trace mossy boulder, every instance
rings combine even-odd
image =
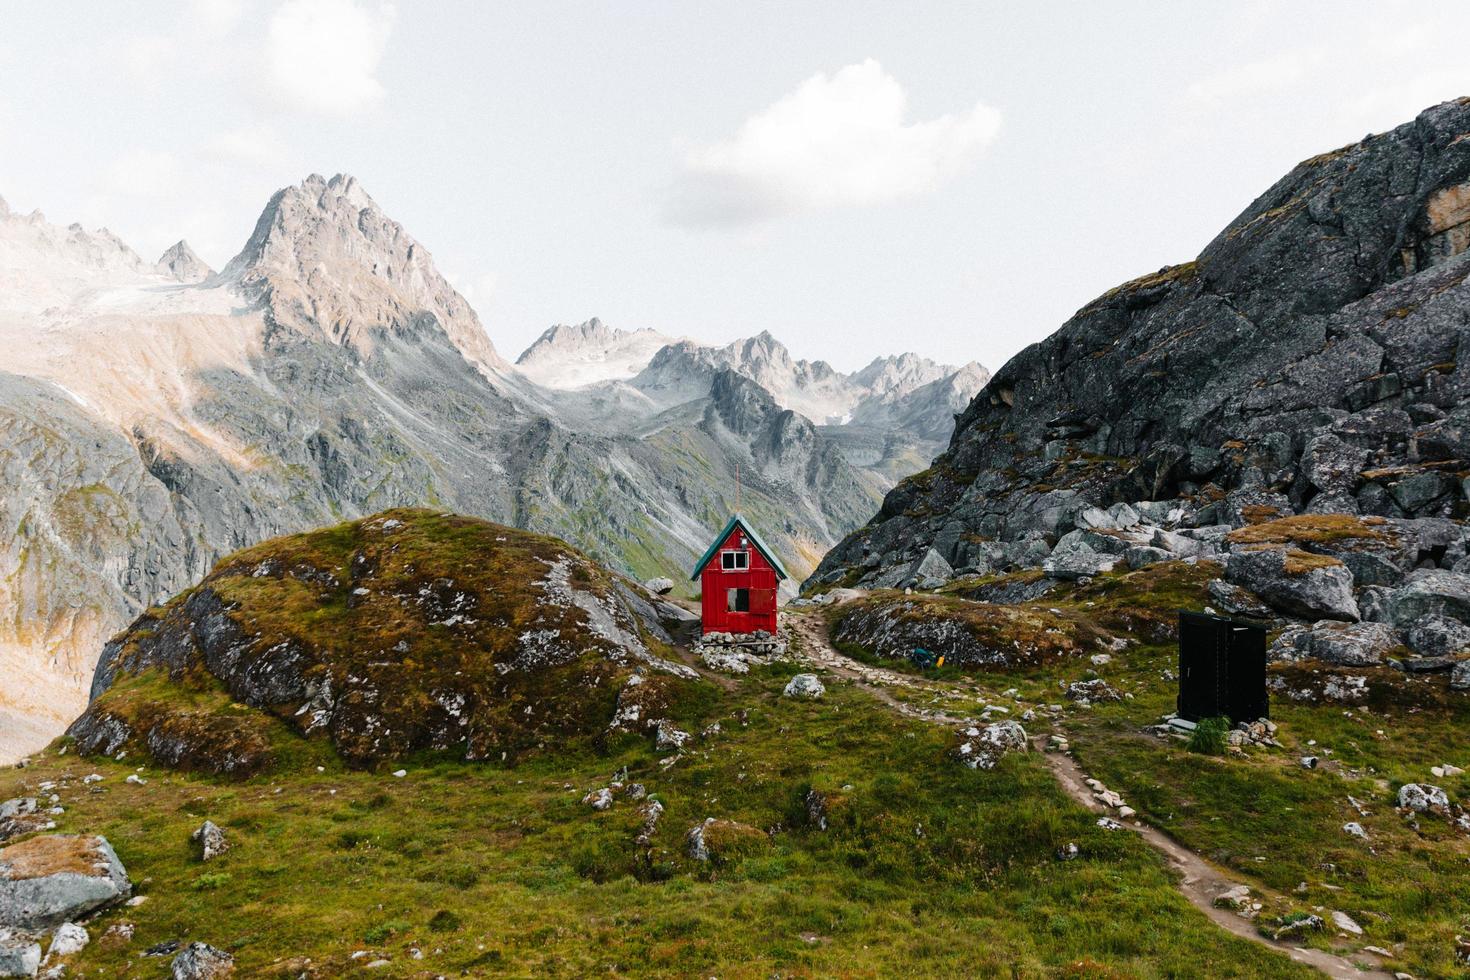
[[[1037,666],[1047,662],[1094,652],[1108,639],[1088,621],[1040,606],[1004,606],[939,595],[911,596],[885,593],[847,605],[835,624],[833,636],[837,643],[859,647],[878,657],[903,659],[919,648],[944,657],[946,666],[1006,668]]]
[[[144,615],[108,645],[97,668],[91,705],[69,731],[83,753],[145,752],[161,765],[239,776],[262,771],[306,737],[326,740],[351,765],[363,767],[424,750],[449,750],[469,759],[500,759],[604,732],[613,717],[618,688],[635,669],[685,684],[698,675],[667,657],[666,635],[631,585],[558,540],[466,517],[407,509],[261,544],[226,558],[200,584]]]

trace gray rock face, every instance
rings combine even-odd
[[[1269,549],[1258,551],[1240,551],[1230,554],[1226,568],[1227,581],[1250,590],[1271,606],[1289,614],[1310,618],[1357,620],[1361,615],[1354,595],[1352,577],[1345,566],[1333,559],[1322,562],[1305,561],[1284,550]]]
[[[106,839],[94,836],[49,835],[37,837],[0,849],[0,927],[24,929],[48,929],[126,899],[131,893],[131,884],[121,863]]]
[[[201,942],[193,942],[177,954],[172,962],[171,973],[173,980],[214,980],[232,975],[235,969],[233,955]]]
[[[1464,275],[1467,242],[1459,202],[1470,184],[1470,101],[1458,100],[1428,110],[1400,128],[1303,162],[1258,198],[1192,261],[1140,277],[1099,297],[1046,339],[1029,347],[1000,369],[959,418],[952,441],[922,478],[903,482],[889,492],[877,516],[826,556],[813,578],[820,582],[860,567],[864,554],[892,555],[896,564],[934,547],[957,569],[994,546],[1043,536],[1054,544],[1088,507],[1171,501],[1190,510],[1187,524],[1239,523],[1275,513],[1354,513],[1387,517],[1450,517],[1465,491],[1446,474],[1470,458],[1470,367],[1458,361],[1470,291]],[[1068,510],[1056,511],[1060,494],[1070,494]]]

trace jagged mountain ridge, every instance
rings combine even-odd
[[[1467,506],[1461,477],[1470,464],[1470,365],[1460,358],[1470,319],[1470,99],[1462,99],[1430,109],[1409,124],[1304,162],[1261,196],[1204,249],[1196,260],[1124,284],[1086,306],[1051,336],[1023,351],[999,370],[961,416],[949,445],[928,470],[891,490],[877,516],[826,557],[815,579],[884,580],[933,549],[957,570],[1037,565],[1088,505],[1179,499],[1196,521],[1234,523],[1268,514],[1307,511],[1408,517],[1464,516]]]
[[[764,386],[782,406],[798,412],[820,426],[852,423],[887,424],[921,416],[924,409],[909,403],[916,393],[941,380],[966,393],[961,409],[988,378],[988,371],[974,362],[960,367],[940,364],[911,353],[878,358],[860,370],[844,375],[825,362],[794,359],[784,345],[767,331],[720,347],[685,339],[674,339],[650,330],[626,331],[612,328],[595,318],[577,326],[559,325],[549,329],[516,360],[517,368],[544,387],[566,390],[613,382],[623,383],[649,396],[651,406],[665,407],[704,392],[715,372],[731,369]],[[948,436],[929,423],[913,434],[926,440],[942,440]]]
[[[586,424],[567,397],[532,384],[500,359],[474,312],[434,267],[432,258],[349,177],[310,178],[273,196],[241,252],[221,272],[197,279],[182,245],[151,265],[109,232],[54,227],[40,215],[0,215],[0,339],[11,355],[0,375],[0,476],[11,489],[0,502],[0,654],[19,682],[0,689],[0,755],[16,755],[61,729],[83,704],[85,678],[104,640],[140,611],[200,579],[220,556],[263,539],[398,506],[430,506],[476,515],[567,538],[602,562],[642,577],[677,573],[690,564],[734,504],[735,466],[740,465],[744,508],[797,569],[806,569],[877,504],[881,485],[853,466],[816,427],[757,387],[729,378],[695,398],[657,410],[631,427]]]

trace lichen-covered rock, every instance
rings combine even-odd
[[[1392,627],[1381,623],[1345,623],[1325,620],[1295,634],[1295,645],[1303,654],[1335,665],[1360,667],[1380,664],[1388,653],[1402,645],[1400,634]]]
[[[25,932],[17,932],[0,926],[0,977],[35,977],[42,958],[42,947],[35,937]]]
[[[642,582],[644,589],[656,595],[666,595],[672,592],[675,584],[672,579],[665,577],[657,577]]]
[[[35,798],[17,798],[0,803],[0,845],[24,834],[54,829],[55,824],[50,815],[42,811]]]
[[[999,604],[1018,600],[1003,597],[984,602],[966,601],[949,596],[914,596],[908,597],[875,597],[846,604],[836,622],[834,640],[859,646],[882,658],[909,659],[917,648],[944,657],[946,666],[977,667],[1012,667],[1033,666],[1058,659],[1093,653],[1104,635],[1088,623],[1038,607]]]
[[[823,697],[825,693],[825,687],[821,681],[815,674],[801,673],[792,677],[783,691],[784,696],[797,698],[814,699]]]
[[[686,852],[693,860],[718,864],[728,864],[762,850],[769,845],[769,838],[764,832],[747,824],[728,819],[706,818],[702,823],[697,824],[688,831],[685,838]]]
[[[90,942],[90,936],[86,928],[76,923],[68,922],[57,927],[53,934],[47,953],[49,959],[63,958],[74,955],[86,947]]]
[[[198,853],[201,861],[207,862],[229,850],[230,846],[223,830],[210,820],[206,820],[199,828],[194,831],[190,838]]]
[[[1408,783],[1400,787],[1397,797],[1398,807],[1422,813],[1428,812],[1448,817],[1450,813],[1450,800],[1446,792],[1440,787],[1428,784]]]
[[[1067,687],[1065,693],[1067,698],[1072,701],[1091,703],[1101,701],[1117,701],[1122,700],[1122,695],[1101,678],[1094,678],[1070,683]]]
[[[1405,642],[1414,652],[1427,657],[1440,657],[1454,655],[1470,648],[1470,625],[1443,616],[1432,614],[1415,620],[1404,632]]]
[[[973,726],[960,731],[958,744],[954,750],[955,756],[968,768],[987,770],[993,769],[1002,757],[1012,752],[1023,752],[1028,750],[1027,735],[1023,727],[1016,721],[1007,720],[986,725],[982,728]]]
[[[1449,687],[1453,690],[1470,690],[1470,660],[1461,660],[1455,664],[1451,671],[1449,682]]]
[[[1207,585],[1207,590],[1211,599],[1222,611],[1231,615],[1262,618],[1272,616],[1275,612],[1250,591],[1239,586],[1221,579],[1212,579]]]
[[[1426,617],[1435,616],[1470,625],[1470,576],[1441,569],[1421,569],[1410,574],[1404,584],[1392,592],[1386,599],[1386,613],[1389,620],[1398,625],[1410,627]]]
[[[233,975],[235,969],[234,959],[231,954],[202,942],[192,942],[175,956],[171,965],[171,973],[173,980],[216,980]]]
[[[1112,571],[1123,559],[1121,555],[1103,554],[1082,550],[1067,554],[1048,557],[1041,565],[1045,574],[1053,578],[1070,581],[1092,577]]]
[[[125,899],[131,894],[131,882],[109,843],[99,836],[49,835],[30,838],[0,849],[0,927],[27,929],[49,929]]]
[[[1232,552],[1226,564],[1226,580],[1249,590],[1273,607],[1288,614],[1313,619],[1359,620],[1360,612],[1353,593],[1353,578],[1347,568],[1338,560],[1291,549],[1268,549]]]

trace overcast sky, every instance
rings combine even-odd
[[[1185,3],[692,3],[492,3],[413,0],[228,0],[71,3],[0,0],[0,193],[15,210],[42,209],[52,221],[111,227],[150,259],[182,236],[217,268],[243,244],[270,193],[311,173],[349,172],[428,249],[478,310],[498,348],[512,358],[549,324],[591,318],[719,342],[769,329],[796,353],[852,370],[878,354],[910,350],[955,363],[976,359],[993,368],[1115,283],[1194,256],[1219,229],[1299,160],[1407,121],[1425,106],[1470,93],[1470,4],[1409,2]]]

